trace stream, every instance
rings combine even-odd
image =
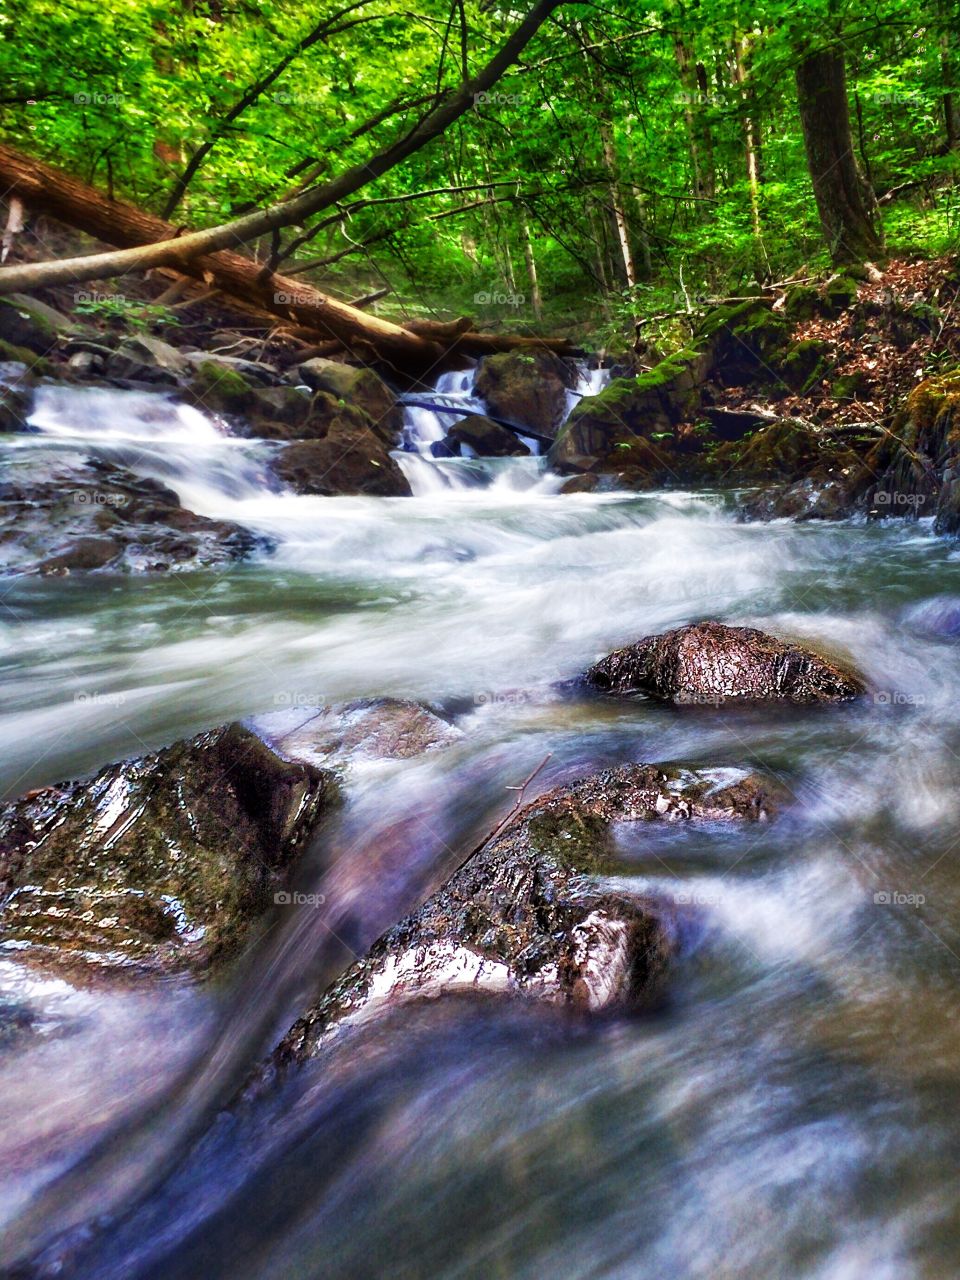
[[[268,443],[231,438],[217,422],[161,393],[47,386],[40,391],[30,434],[0,437],[2,464],[14,468],[29,457],[103,457],[165,481],[192,511],[241,523],[272,538],[275,551],[225,569],[151,577],[6,577],[0,586],[0,791],[10,797],[237,718],[301,714],[314,705],[375,694],[421,699],[444,709],[464,732],[453,746],[413,759],[356,763],[344,812],[301,870],[299,887],[326,900],[285,911],[227,977],[211,984],[78,989],[28,971],[0,949],[0,1210],[8,1259],[47,1249],[42,1275],[277,1280],[289,1277],[650,1277],[899,1280],[960,1274],[960,835],[960,614],[960,553],[927,522],[739,524],[727,494],[684,491],[563,495],[539,458],[435,458],[449,415],[408,407],[401,461],[413,498],[294,497],[267,478]],[[747,832],[646,825],[622,831],[618,874],[675,902],[683,938],[662,1002],[648,1015],[575,1021],[519,1003],[449,1000],[395,1013],[345,1039],[255,1103],[226,1106],[313,994],[319,974],[332,974],[431,891],[514,802],[512,790],[547,758],[537,789],[628,759],[761,766],[777,773],[793,797],[785,817]],[[566,698],[555,687],[614,646],[705,616],[759,627],[850,658],[878,693],[856,708],[719,710]],[[436,395],[475,406],[470,375],[444,375]],[[55,1235],[67,1230],[68,1263],[59,1270]],[[598,389],[602,374],[584,371],[579,393]]]

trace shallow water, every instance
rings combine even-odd
[[[162,394],[73,392],[41,402],[36,434],[0,442],[4,455],[83,448],[165,478],[191,508],[271,533],[279,548],[259,563],[160,579],[7,579],[0,590],[2,786],[9,795],[230,719],[372,693],[427,698],[455,715],[464,739],[423,759],[354,765],[344,817],[301,871],[301,887],[326,895],[326,907],[282,910],[231,979],[213,987],[74,994],[61,983],[26,979],[13,954],[0,959],[0,1193],[12,1256],[97,1213],[103,1228],[63,1271],[92,1276],[433,1276],[940,1277],[958,1273],[960,876],[957,872],[960,657],[943,597],[960,596],[959,554],[921,525],[740,525],[721,494],[558,495],[535,461],[404,460],[431,473],[412,499],[301,498],[269,489],[263,448],[229,438],[214,421],[186,419]],[[549,755],[538,788],[617,760],[678,760],[772,768],[793,795],[783,819],[740,835],[693,829],[624,829],[618,873],[674,902],[682,944],[662,1006],[643,1017],[576,1023],[541,1010],[454,1001],[391,1017],[302,1070],[280,1095],[213,1119],[319,982],[422,897],[514,801],[510,790]],[[570,702],[552,688],[612,647],[661,628],[707,615],[804,639],[855,662],[878,692],[865,706],[825,711],[667,711],[645,703]]]

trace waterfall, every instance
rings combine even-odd
[[[477,459],[467,446],[461,446],[460,457],[451,456],[444,444],[448,432],[464,416],[462,412],[449,413],[407,404],[404,409],[403,452],[395,455],[415,496],[435,496],[463,489],[492,488],[513,492],[534,488],[545,492],[555,488],[555,479],[546,475],[543,463],[539,460],[540,444],[531,438],[517,437],[530,449],[531,458]],[[463,371],[445,372],[439,376],[429,397],[434,402],[481,415],[487,413],[487,405],[475,392],[476,368]],[[577,361],[577,384],[566,393],[565,420],[583,397],[597,394],[609,382],[609,369],[588,367],[587,361]]]

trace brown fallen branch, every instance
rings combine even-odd
[[[219,292],[228,300],[276,321],[277,317],[308,332],[308,342],[337,341],[353,359],[381,362],[403,374],[416,377],[446,366],[453,360],[492,352],[539,345],[563,354],[575,354],[567,339],[533,339],[471,333],[453,342],[434,332],[424,334],[368,313],[332,297],[299,280],[276,274],[264,281],[261,264],[229,249],[159,269],[160,274],[174,278],[186,275]],[[126,247],[175,241],[177,229],[128,203],[112,199],[85,183],[0,143],[0,186],[36,212],[47,214],[102,241]],[[10,293],[10,282],[29,268],[0,268],[0,294]]]
[[[348,305],[354,308],[361,310],[371,305],[391,293],[391,286],[386,286],[367,294],[351,300]]]

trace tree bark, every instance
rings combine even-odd
[[[833,261],[838,265],[847,265],[878,257],[882,252],[882,241],[874,220],[875,200],[859,169],[854,153],[847,97],[843,54],[832,49],[805,54],[795,70],[798,100],[808,165],[824,236]]]
[[[395,368],[419,376],[456,354],[470,356],[537,343],[561,353],[571,353],[571,345],[566,339],[531,339],[463,332],[447,337],[439,328],[418,332],[375,316],[329,296],[297,279],[273,274],[265,279],[261,265],[238,253],[225,251],[183,263],[176,269],[215,288],[249,306],[302,325],[322,340],[337,340],[354,359],[369,360],[372,355]],[[92,187],[0,144],[0,185],[38,212],[46,213],[101,240],[124,246],[155,242],[175,236],[175,228],[127,203],[111,200]],[[0,268],[0,293],[8,274],[20,269]]]

